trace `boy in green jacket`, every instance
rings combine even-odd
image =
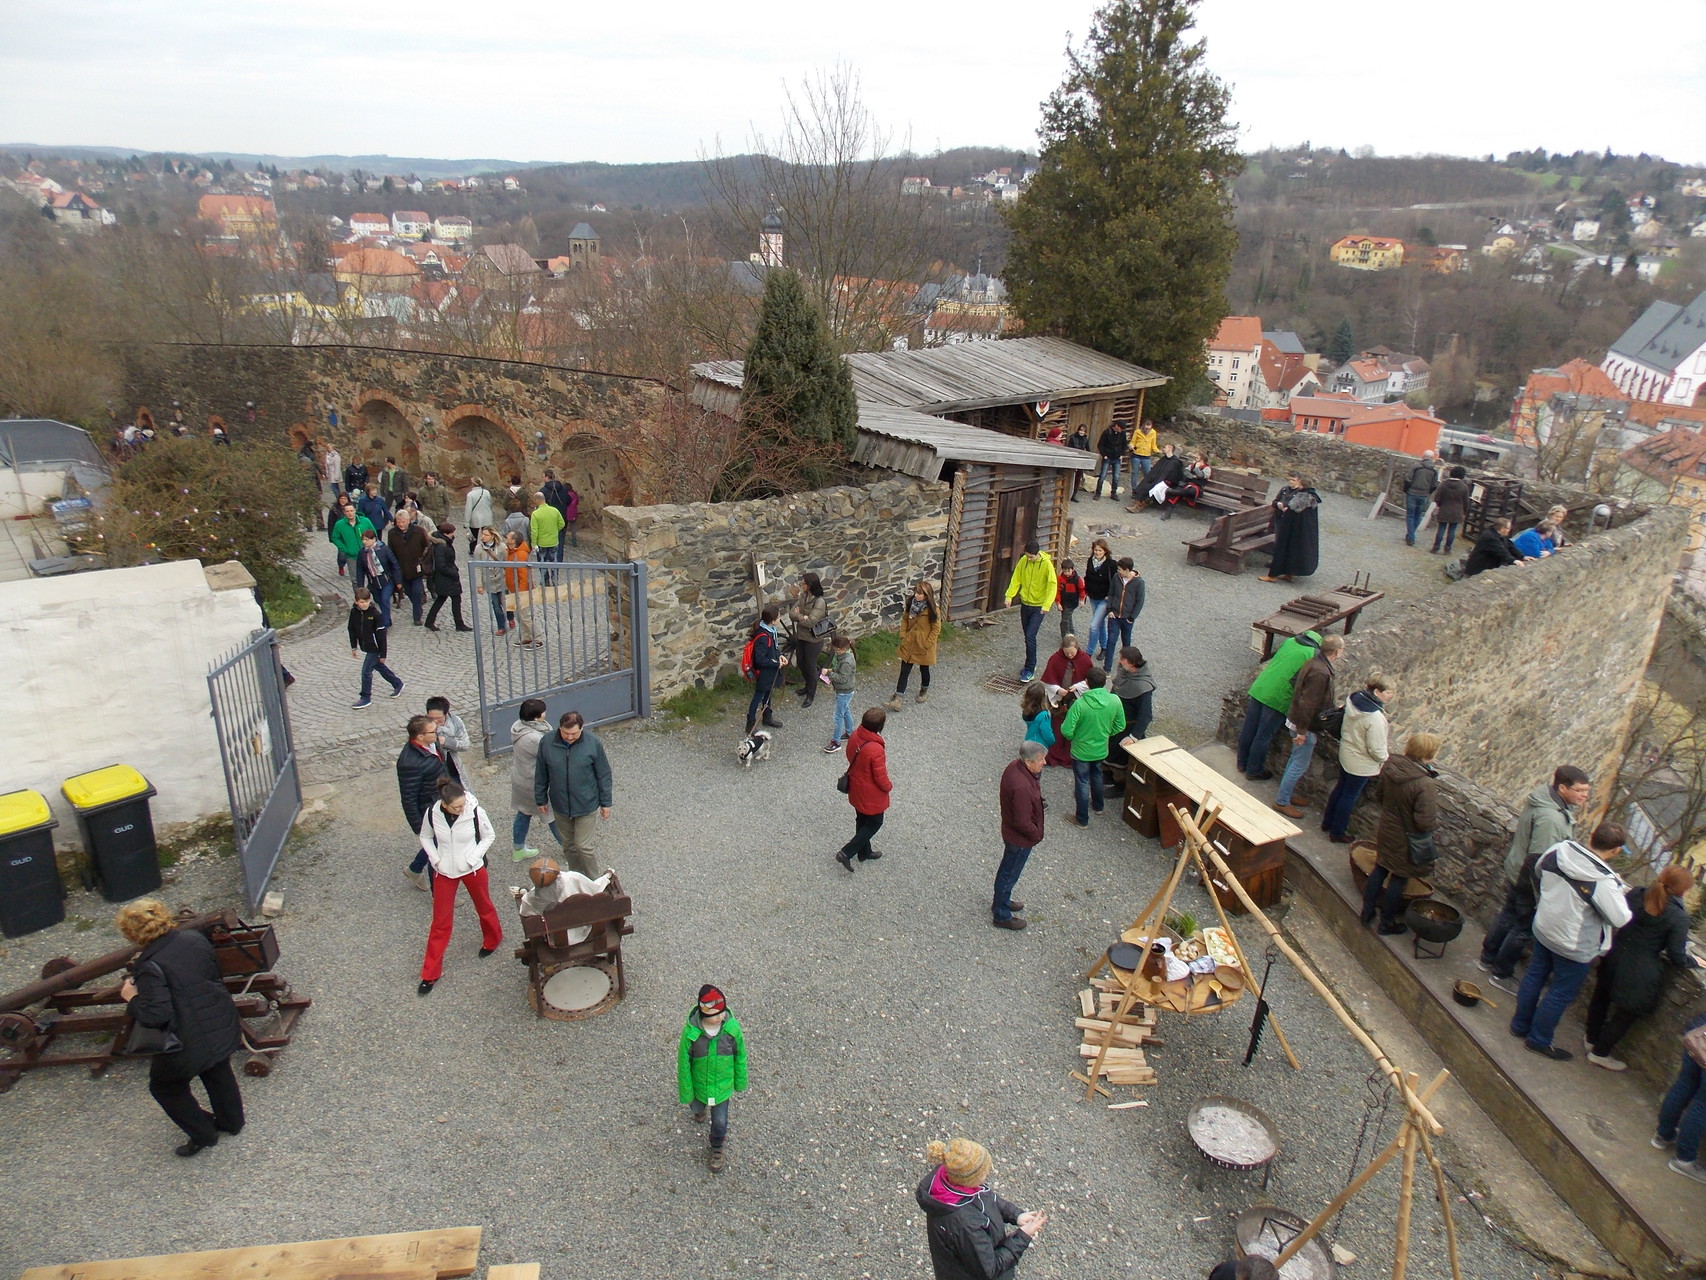
[[[1273,777],[1266,764],[1270,743],[1286,719],[1297,674],[1320,651],[1321,635],[1313,629],[1282,643],[1258,674],[1249,691],[1246,713],[1237,748],[1237,768],[1253,782]]]
[[[1077,698],[1061,724],[1061,733],[1071,744],[1075,782],[1076,824],[1087,828],[1091,807],[1098,814],[1104,810],[1104,785],[1102,763],[1108,755],[1110,739],[1124,732],[1126,721],[1124,703],[1106,690],[1107,672],[1093,667],[1087,677],[1088,690]]]
[[[695,1122],[704,1122],[708,1110],[711,1119],[709,1166],[713,1173],[724,1169],[724,1143],[727,1135],[729,1102],[733,1093],[747,1090],[747,1054],[743,1032],[737,1020],[727,1012],[725,995],[714,985],[704,984],[684,1026],[678,1050],[678,1078],[679,1102],[691,1107]]]

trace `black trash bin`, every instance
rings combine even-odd
[[[97,884],[107,901],[123,902],[159,889],[162,883],[149,800],[157,792],[139,772],[127,765],[115,765],[67,779],[62,785],[63,794],[76,810],[78,823]]]
[[[54,856],[52,830],[57,827],[44,796],[31,789],[0,795],[0,933],[9,938],[22,936],[57,924],[64,919],[63,891]]]

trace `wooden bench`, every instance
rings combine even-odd
[[[1269,501],[1269,481],[1260,475],[1218,470],[1203,484],[1201,493],[1195,505],[1229,514],[1237,513],[1253,507],[1265,508]]]
[[[1384,593],[1372,589],[1360,581],[1340,586],[1331,591],[1302,596],[1290,601],[1272,615],[1253,624],[1254,629],[1263,635],[1261,657],[1264,662],[1271,656],[1276,640],[1297,636],[1307,630],[1323,632],[1334,623],[1344,622],[1344,634],[1349,635],[1361,610],[1383,598]]]
[[[1236,575],[1243,572],[1245,558],[1249,553],[1271,551],[1275,541],[1272,529],[1272,514],[1267,505],[1248,507],[1216,518],[1202,537],[1184,541],[1187,551],[1187,564],[1203,565],[1224,573]]]

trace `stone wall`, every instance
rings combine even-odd
[[[1296,432],[1286,425],[1278,428],[1262,423],[1250,423],[1187,409],[1162,427],[1159,440],[1176,443],[1183,454],[1200,447],[1214,464],[1251,470],[1280,483],[1290,471],[1299,470],[1319,489],[1371,500],[1384,490],[1393,471],[1410,469],[1418,460],[1409,455],[1351,443],[1334,436]]]
[[[1430,730],[1444,735],[1440,764],[1445,822],[1438,841],[1443,857],[1431,882],[1485,923],[1496,912],[1503,894],[1502,862],[1518,810],[1529,791],[1562,763],[1577,764],[1596,778],[1598,800],[1608,797],[1639,686],[1668,599],[1676,551],[1686,534],[1687,512],[1662,506],[1612,531],[1594,534],[1547,561],[1482,574],[1391,610],[1352,634],[1336,681],[1340,700],[1377,668],[1396,678],[1399,689],[1391,711],[1395,748],[1409,731]],[[1309,803],[1320,803],[1337,778],[1336,743],[1321,743],[1300,793]],[[1225,698],[1219,736],[1235,743],[1243,712],[1242,687]],[[1352,834],[1372,838],[1378,808],[1364,803],[1353,821]],[[1282,767],[1287,745],[1283,733],[1274,747],[1270,768]]]
[[[939,580],[946,539],[949,486],[893,476],[863,487],[845,486],[750,502],[605,508],[602,529],[605,550],[612,560],[643,560],[647,565],[652,692],[660,700],[691,687],[708,685],[738,668],[739,655],[763,602],[782,602],[804,571],[819,572],[836,625],[854,637],[895,625],[905,595],[917,577]],[[760,565],[766,584],[761,591],[754,573]]]
[[[549,465],[583,492],[583,513],[641,497],[623,453],[630,422],[647,415],[665,388],[647,380],[523,362],[354,346],[271,346],[156,344],[127,347],[124,352],[124,394],[127,413],[146,408],[164,425],[174,400],[197,431],[217,415],[236,438],[254,435],[298,444],[309,438],[335,443],[347,463],[358,453],[373,461],[392,455],[414,475],[436,469],[459,495],[476,474],[496,489],[499,474],[519,473],[532,488]],[[337,409],[338,427],[328,426],[328,405]],[[255,424],[247,423],[247,401],[255,402]]]

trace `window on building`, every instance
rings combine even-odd
[[[1240,360],[1237,358],[1233,358],[1231,362],[1231,368],[1235,371],[1239,369],[1240,365]]]

